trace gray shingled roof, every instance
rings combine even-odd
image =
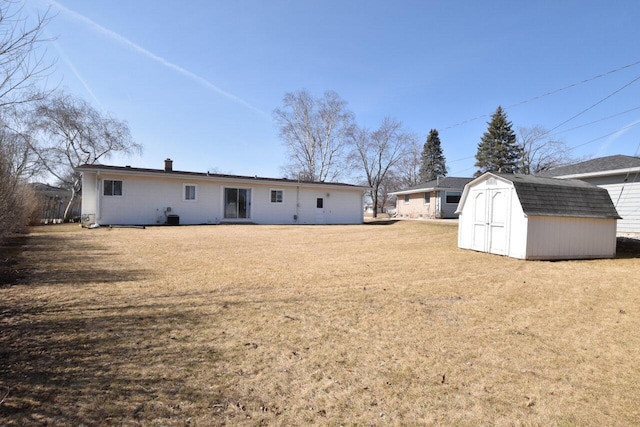
[[[298,181],[298,180],[283,178],[254,177],[238,175],[221,174],[183,171],[166,171],[162,169],[157,169],[141,168],[126,166],[116,166],[96,164],[84,164],[75,168],[78,172],[100,170],[125,173],[137,172],[142,173],[153,174],[165,176],[172,175],[177,175],[197,177],[220,178],[238,180],[249,180],[264,181],[280,183],[297,183],[318,185],[360,188],[365,189],[366,187],[346,183],[328,182]]]
[[[617,170],[640,167],[640,157],[621,155],[614,155],[612,156],[602,157],[564,166],[557,167],[549,170],[538,173],[537,176],[554,177],[580,174],[601,172],[613,170]]]
[[[615,208],[607,190],[579,180],[550,178],[526,175],[502,174],[494,174],[513,183],[524,213],[528,215],[597,218],[620,218]]]
[[[473,180],[473,178],[451,177],[443,177],[438,180],[434,180],[430,181],[410,187],[395,191],[394,193],[404,193],[415,192],[438,189],[449,189],[462,190],[466,184]]]

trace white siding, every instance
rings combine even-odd
[[[82,199],[83,201],[81,209],[81,214],[83,217],[88,215],[91,216],[91,220],[94,221],[95,219],[95,215],[97,212],[97,187],[96,174],[83,174],[82,189]],[[85,200],[88,201],[85,204]]]
[[[318,185],[300,186],[296,184],[246,180],[231,180],[219,181],[214,178],[192,177],[185,175],[156,176],[114,173],[110,171],[85,172],[83,174],[83,193],[82,214],[95,214],[95,221],[100,224],[142,224],[149,225],[166,223],[167,214],[178,214],[180,224],[217,224],[221,222],[251,222],[259,224],[358,224],[363,222],[362,189],[326,188]],[[250,219],[225,219],[223,210],[224,200],[224,188],[242,188],[251,189]],[[122,196],[103,196],[102,182],[106,179],[123,181]],[[196,185],[196,200],[184,200],[184,185]],[[272,190],[283,190],[283,203],[272,203],[270,197]],[[324,199],[324,209],[316,209],[317,196]]]
[[[100,211],[96,221],[101,224],[164,224],[166,220],[166,214],[174,214],[179,215],[181,224],[218,223],[221,219],[222,192],[220,183],[204,183],[200,181],[184,178],[158,180],[151,177],[139,176],[125,176],[117,174],[102,173],[99,178],[102,183],[106,179],[123,180],[123,196],[104,196],[100,190]],[[184,184],[197,184],[196,200],[185,201],[183,196]]]
[[[529,217],[528,230],[527,259],[569,259],[614,257],[616,250],[616,221],[609,219],[549,217],[544,216]]]
[[[618,220],[617,231],[620,233],[640,233],[640,178],[634,174],[628,177],[619,175],[615,176],[591,178],[582,178],[582,180],[606,189],[609,193],[612,201],[622,219]],[[626,178],[627,182],[623,182]]]

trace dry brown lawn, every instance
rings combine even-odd
[[[617,259],[555,262],[530,262],[457,249],[455,225],[420,222],[402,222],[386,225],[334,226],[207,226],[85,230],[73,225],[35,228],[22,247],[7,247],[4,252],[18,256],[18,263],[5,270],[4,286],[0,287],[0,425],[253,425],[418,425],[575,426],[636,425],[640,423],[640,252],[624,252]]]

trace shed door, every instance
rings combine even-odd
[[[504,190],[491,190],[490,196],[491,200],[490,208],[488,213],[489,215],[489,252],[491,253],[505,255],[506,233],[506,220],[508,207]]]
[[[474,191],[473,232],[473,240],[472,249],[480,251],[503,255],[506,254],[507,231],[506,224],[506,219],[508,215],[509,204],[507,198],[507,190],[503,189],[485,189]]]

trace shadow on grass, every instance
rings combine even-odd
[[[36,286],[67,283],[109,283],[139,280],[145,273],[144,271],[122,268],[107,269],[96,267],[95,262],[99,259],[113,254],[104,247],[78,239],[74,239],[68,234],[45,234],[29,236],[15,236],[8,239],[0,246],[0,286],[9,286],[18,284],[32,286]],[[29,253],[29,260],[26,259],[25,252]]]
[[[377,220],[371,219],[364,222],[364,225],[391,225],[396,223],[400,221],[401,220],[393,219],[383,219]]]
[[[636,239],[627,237],[618,237],[617,240],[616,254],[616,258],[640,258],[640,239]]]
[[[79,235],[52,235],[20,236],[7,240],[0,249],[2,286],[0,292],[0,425],[137,425],[151,419],[167,419],[182,416],[181,403],[188,398],[199,401],[210,399],[224,400],[214,389],[206,396],[200,396],[199,389],[191,387],[178,370],[172,368],[182,360],[214,360],[220,355],[207,343],[189,341],[189,334],[202,320],[181,305],[180,299],[161,301],[136,300],[134,291],[121,299],[108,296],[101,298],[95,295],[96,284],[137,280],[147,272],[127,269],[118,264],[113,270],[91,268],[96,259],[109,253],[105,247],[90,243]],[[82,291],[83,283],[91,283],[92,290]],[[57,285],[72,284],[63,288]]]

